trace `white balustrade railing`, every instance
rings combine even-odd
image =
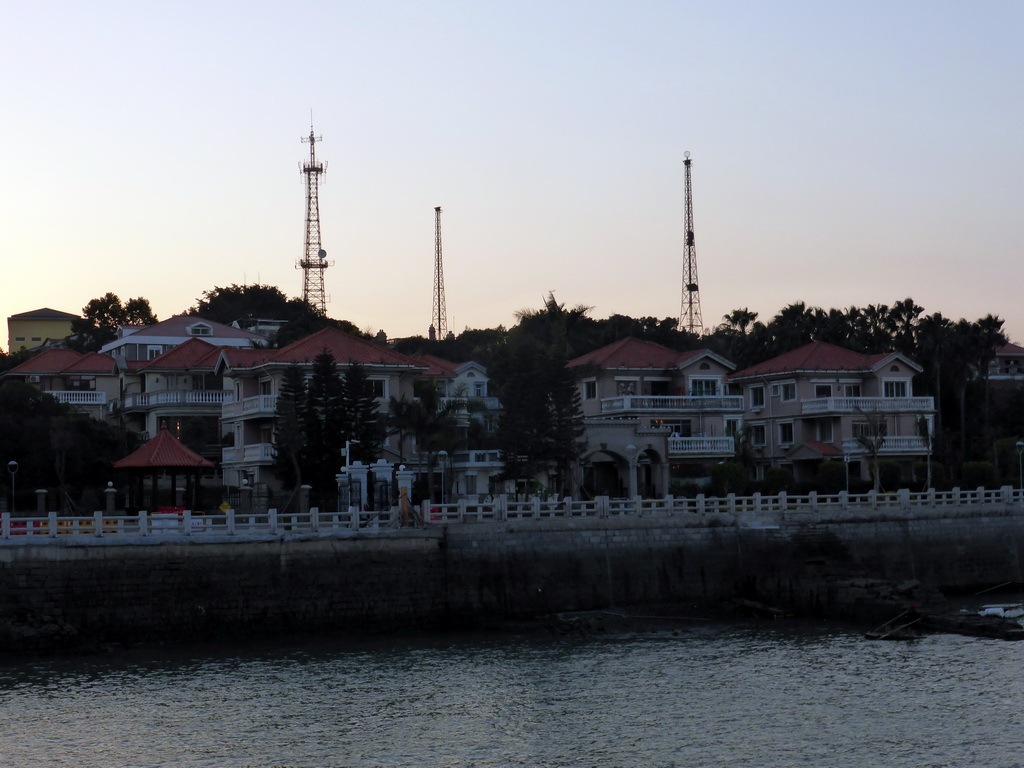
[[[832,398],[821,398],[806,400],[801,403],[802,414],[827,413],[862,413],[867,414],[890,413],[926,412],[935,410],[933,397],[836,397]]]
[[[620,396],[601,400],[601,413],[609,413],[633,411],[687,412],[724,411],[738,412],[743,410],[743,396],[712,395],[710,396]]]
[[[920,519],[991,514],[1024,514],[1024,491],[1007,486],[994,491],[988,489],[914,492],[904,489],[893,493],[781,494],[719,497],[700,495],[693,498],[623,499],[600,497],[590,500],[539,498],[517,501],[501,496],[486,501],[465,499],[445,504],[426,503],[406,511],[406,523],[426,527],[484,522],[533,521],[572,519],[678,517],[687,525],[732,526],[743,528],[772,527],[816,521],[848,522],[863,519]],[[44,516],[17,516],[5,511],[0,518],[0,544],[51,543],[83,538],[125,543],[152,538],[224,539],[292,535],[350,535],[398,528],[403,520],[398,506],[378,512],[351,508],[330,512],[314,508],[302,513],[283,513],[273,509],[261,513],[232,510],[208,514],[188,510],[115,516],[101,512],[83,516],[62,516],[53,511]]]

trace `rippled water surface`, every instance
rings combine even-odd
[[[785,625],[705,626],[686,633],[563,639],[538,636],[436,636],[361,642],[322,640],[258,646],[125,651],[100,657],[5,661],[0,670],[0,766],[205,766],[223,768],[250,766],[709,766],[915,766],[1024,766],[1024,644],[937,635],[909,643],[868,642],[855,630]]]

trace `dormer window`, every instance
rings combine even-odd
[[[189,334],[193,336],[212,336],[212,326],[202,323],[198,323],[187,328]]]

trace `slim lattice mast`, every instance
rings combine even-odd
[[[435,254],[432,320],[428,335],[431,340],[446,338],[448,331],[444,287],[442,256],[441,216],[442,209],[438,205],[435,209]]]
[[[691,334],[699,335],[703,334],[703,329],[698,288],[697,263],[694,236],[690,152],[684,152],[685,182],[684,227],[685,233],[683,280],[681,308],[679,326]]]
[[[304,256],[296,265],[304,271],[303,293],[302,298],[307,304],[322,314],[326,314],[327,299],[324,287],[324,270],[332,265],[327,260],[327,252],[322,248],[320,228],[318,196],[319,178],[326,172],[326,163],[317,162],[314,145],[323,138],[315,135],[311,124],[310,135],[301,141],[310,145],[309,161],[299,165],[306,179],[306,227]]]

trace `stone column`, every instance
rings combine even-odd
[[[384,459],[378,459],[370,468],[372,473],[374,486],[375,488],[385,482],[390,490],[393,476],[393,465]]]
[[[348,468],[348,475],[357,482],[359,486],[359,497],[350,499],[350,505],[360,511],[366,507],[367,501],[367,483],[369,472],[369,467],[365,465],[360,461],[354,461]]]

